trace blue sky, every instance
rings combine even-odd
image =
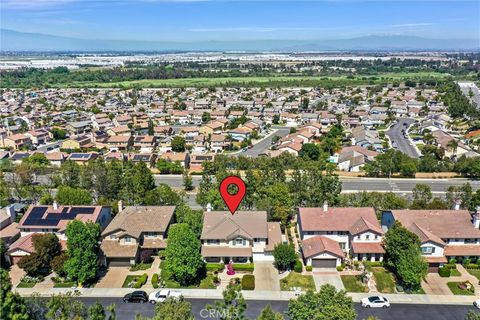
[[[330,39],[347,38],[370,35],[410,35],[442,39],[462,38],[480,39],[480,1],[434,1],[394,0],[374,1],[346,0],[288,1],[182,0],[1,0],[1,27],[18,31],[41,33],[89,39],[154,40],[187,41],[222,40],[279,39]]]

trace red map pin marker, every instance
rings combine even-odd
[[[246,193],[246,186],[243,180],[236,176],[229,176],[222,180],[219,190],[223,200],[227,206],[232,215],[233,215],[238,208]],[[236,185],[238,190],[236,194],[230,194],[227,189],[229,185]]]

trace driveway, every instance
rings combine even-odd
[[[344,290],[345,288],[342,281],[340,276],[336,270],[334,269],[330,270],[328,269],[324,269],[326,270],[318,271],[314,271],[313,274],[312,273],[316,288],[318,291],[322,285],[328,284],[332,285],[338,290]]]
[[[19,283],[22,278],[24,277],[25,273],[23,270],[24,269],[19,268],[17,264],[11,266],[9,274],[10,276],[12,285],[15,286]]]
[[[106,273],[99,281],[96,285],[95,288],[121,288],[124,282],[126,277],[129,273],[129,268],[131,267],[109,267]]]
[[[273,262],[254,262],[254,271],[253,273],[255,277],[255,290],[280,291],[280,283],[278,271],[273,265]]]

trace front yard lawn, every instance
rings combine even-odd
[[[140,275],[128,275],[125,279],[124,284],[123,282],[122,288],[133,288],[133,284],[140,278]],[[132,284],[130,287],[129,284]]]
[[[76,286],[76,283],[73,281],[68,281],[64,282],[58,282],[54,283],[54,288],[71,288]]]
[[[454,295],[474,295],[474,292],[471,291],[467,289],[460,288],[459,285],[460,285],[464,282],[448,282],[447,284],[451,291]]]
[[[201,279],[199,279],[197,284],[195,284],[188,286],[183,286],[179,283],[172,279],[172,275],[165,269],[165,261],[162,261],[160,266],[161,270],[160,281],[165,281],[165,287],[170,288],[188,288],[195,289],[193,288],[210,289],[215,289],[216,287],[214,283],[215,276],[213,273],[209,272],[203,275]]]
[[[394,293],[395,291],[395,282],[393,274],[389,272],[385,269],[384,268],[380,268],[374,267],[376,268],[372,268],[372,270],[375,280],[377,288],[378,291],[382,293]]]
[[[470,274],[474,276],[480,281],[480,269],[467,269],[467,270]]]
[[[17,288],[33,288],[36,284],[36,282],[29,282],[21,281],[17,286]]]
[[[457,276],[461,276],[461,273],[456,269],[450,269],[450,276],[453,277]]]
[[[366,285],[362,283],[360,276],[350,275],[341,275],[341,278],[344,285],[346,291],[349,292],[358,292],[362,293],[367,292],[369,291],[367,286]]]
[[[130,268],[130,271],[135,271],[146,270],[152,267],[152,263],[146,263],[140,262],[142,263],[136,264]]]
[[[300,288],[303,290],[315,290],[315,284],[313,278],[313,276],[309,275],[303,275],[299,273],[292,271],[288,276],[280,280],[280,284],[282,292],[283,291],[291,291],[295,289],[293,288]]]

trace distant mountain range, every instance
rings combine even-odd
[[[178,42],[123,40],[99,40],[64,37],[34,33],[28,33],[5,29],[0,29],[0,50],[5,51],[171,51],[175,50],[182,51],[377,51],[390,51],[429,50],[480,50],[480,39],[433,39],[410,36],[391,35],[387,36],[369,36],[347,39],[325,40],[259,40]]]

